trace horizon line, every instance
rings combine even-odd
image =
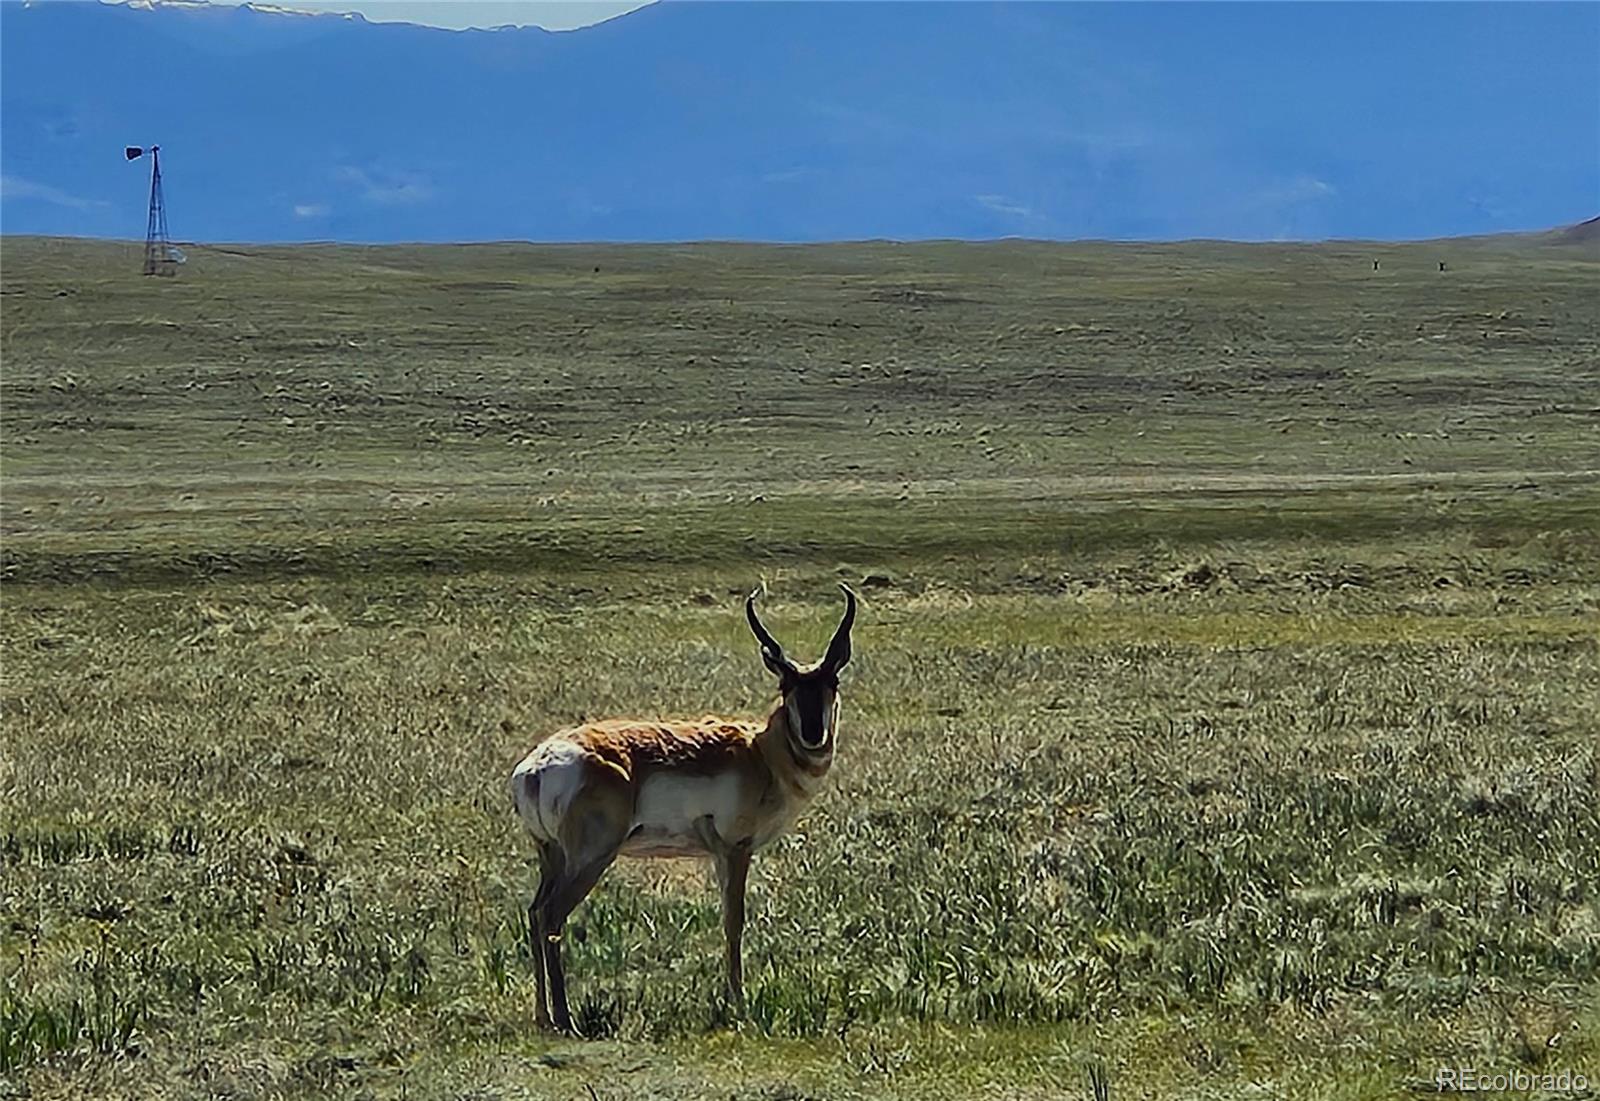
[[[198,248],[234,246],[264,248],[283,248],[313,246],[384,247],[464,247],[512,244],[551,247],[637,247],[693,245],[791,247],[874,244],[1126,244],[1130,245],[1219,244],[1266,246],[1355,244],[1368,245],[1394,245],[1481,241],[1503,238],[1523,238],[1562,233],[1600,222],[1600,214],[1586,219],[1538,228],[1412,238],[1331,237],[1323,238],[1236,238],[1209,236],[1158,238],[1124,237],[1083,237],[1067,238],[1008,235],[984,237],[948,236],[906,237],[874,236],[803,240],[772,238],[723,237],[640,239],[543,239],[511,237],[446,240],[408,240],[382,241],[328,238],[311,238],[277,241],[241,239],[202,240],[173,239],[171,243],[177,247]],[[23,239],[96,242],[144,247],[143,238],[101,236],[90,234],[11,233],[0,230],[0,240]]]

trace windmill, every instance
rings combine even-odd
[[[159,160],[159,145],[147,148],[130,146],[125,148],[125,156],[129,161],[148,155],[152,161],[151,184],[143,267],[143,275],[176,276],[177,266],[186,260],[182,251],[172,246],[169,239]]]

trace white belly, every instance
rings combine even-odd
[[[707,851],[703,838],[704,829],[708,825],[717,836],[729,841],[739,840],[742,813],[740,780],[735,774],[726,773],[719,776],[659,775],[646,781],[639,793],[633,827],[622,852],[638,856],[688,855]]]

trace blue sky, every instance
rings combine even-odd
[[[452,30],[214,7],[53,3],[0,8],[0,230],[122,236],[143,226],[138,169],[120,161],[121,145],[162,142],[174,234],[189,240],[603,240],[916,238],[1401,239],[1551,228],[1600,214],[1600,3],[1045,3],[655,3],[572,32]],[[551,5],[491,4],[494,23],[560,22]],[[418,3],[467,21],[469,6]],[[399,6],[356,3],[367,17]],[[600,16],[598,3],[565,18]]]
[[[308,12],[358,13],[368,20],[376,22],[406,22],[449,29],[490,28],[506,25],[539,27],[551,30],[567,30],[598,23],[644,6],[648,0],[285,0],[269,6]]]

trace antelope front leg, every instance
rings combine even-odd
[[[729,998],[735,1007],[742,1007],[742,933],[745,917],[745,897],[748,871],[751,858],[751,847],[748,841],[729,848],[718,856],[717,867],[722,897],[723,920],[726,943]]]

